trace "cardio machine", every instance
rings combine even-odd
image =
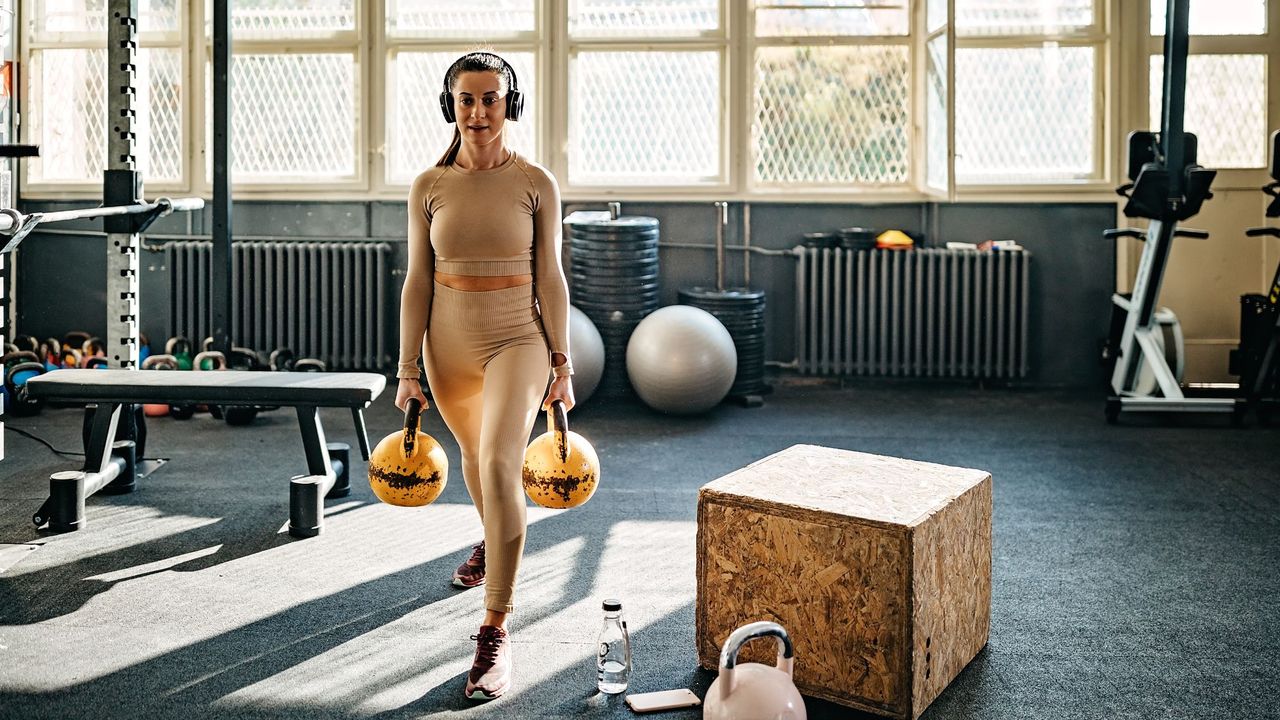
[[[1241,311],[1240,346],[1230,354],[1230,371],[1240,377],[1240,398],[1256,411],[1259,422],[1267,423],[1280,403],[1280,262],[1275,274],[1268,292],[1264,295],[1249,294],[1241,297]],[[1272,181],[1261,189],[1272,199],[1265,211],[1266,218],[1280,218],[1280,130],[1271,135],[1271,157],[1269,171]],[[1280,237],[1280,227],[1257,227],[1246,230],[1247,237]]]
[[[1211,194],[1210,187],[1217,173],[1196,163],[1196,136],[1183,130],[1188,39],[1189,0],[1168,0],[1164,46],[1164,80],[1160,131],[1129,134],[1128,176],[1133,180],[1117,189],[1127,200],[1122,212],[1128,217],[1149,219],[1147,230],[1115,229],[1104,232],[1107,238],[1132,237],[1145,242],[1131,295],[1112,295],[1117,311],[1109,344],[1114,363],[1106,412],[1108,422],[1116,422],[1122,412],[1230,413],[1238,420],[1243,405],[1234,397],[1188,397],[1166,358],[1163,328],[1157,304],[1174,237],[1207,239],[1208,232],[1178,228],[1178,224],[1196,215]],[[1154,376],[1154,387],[1141,387],[1144,368]]]

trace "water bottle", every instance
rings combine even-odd
[[[599,636],[597,664],[598,673],[597,684],[599,691],[606,694],[617,694],[627,690],[631,666],[631,655],[629,639],[625,621],[621,616],[622,605],[620,601],[615,599],[605,599],[602,605],[604,616],[603,626]]]

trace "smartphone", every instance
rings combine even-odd
[[[634,712],[640,713],[698,706],[702,702],[692,691],[686,688],[628,695],[625,701]]]

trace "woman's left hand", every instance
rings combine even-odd
[[[542,406],[544,411],[549,409],[553,401],[558,400],[564,402],[566,413],[574,407],[575,403],[572,384],[570,377],[556,377],[552,381]]]

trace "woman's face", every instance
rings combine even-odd
[[[491,72],[465,72],[460,74],[453,89],[457,125],[464,142],[485,145],[500,140],[505,121],[506,99],[498,74]]]

